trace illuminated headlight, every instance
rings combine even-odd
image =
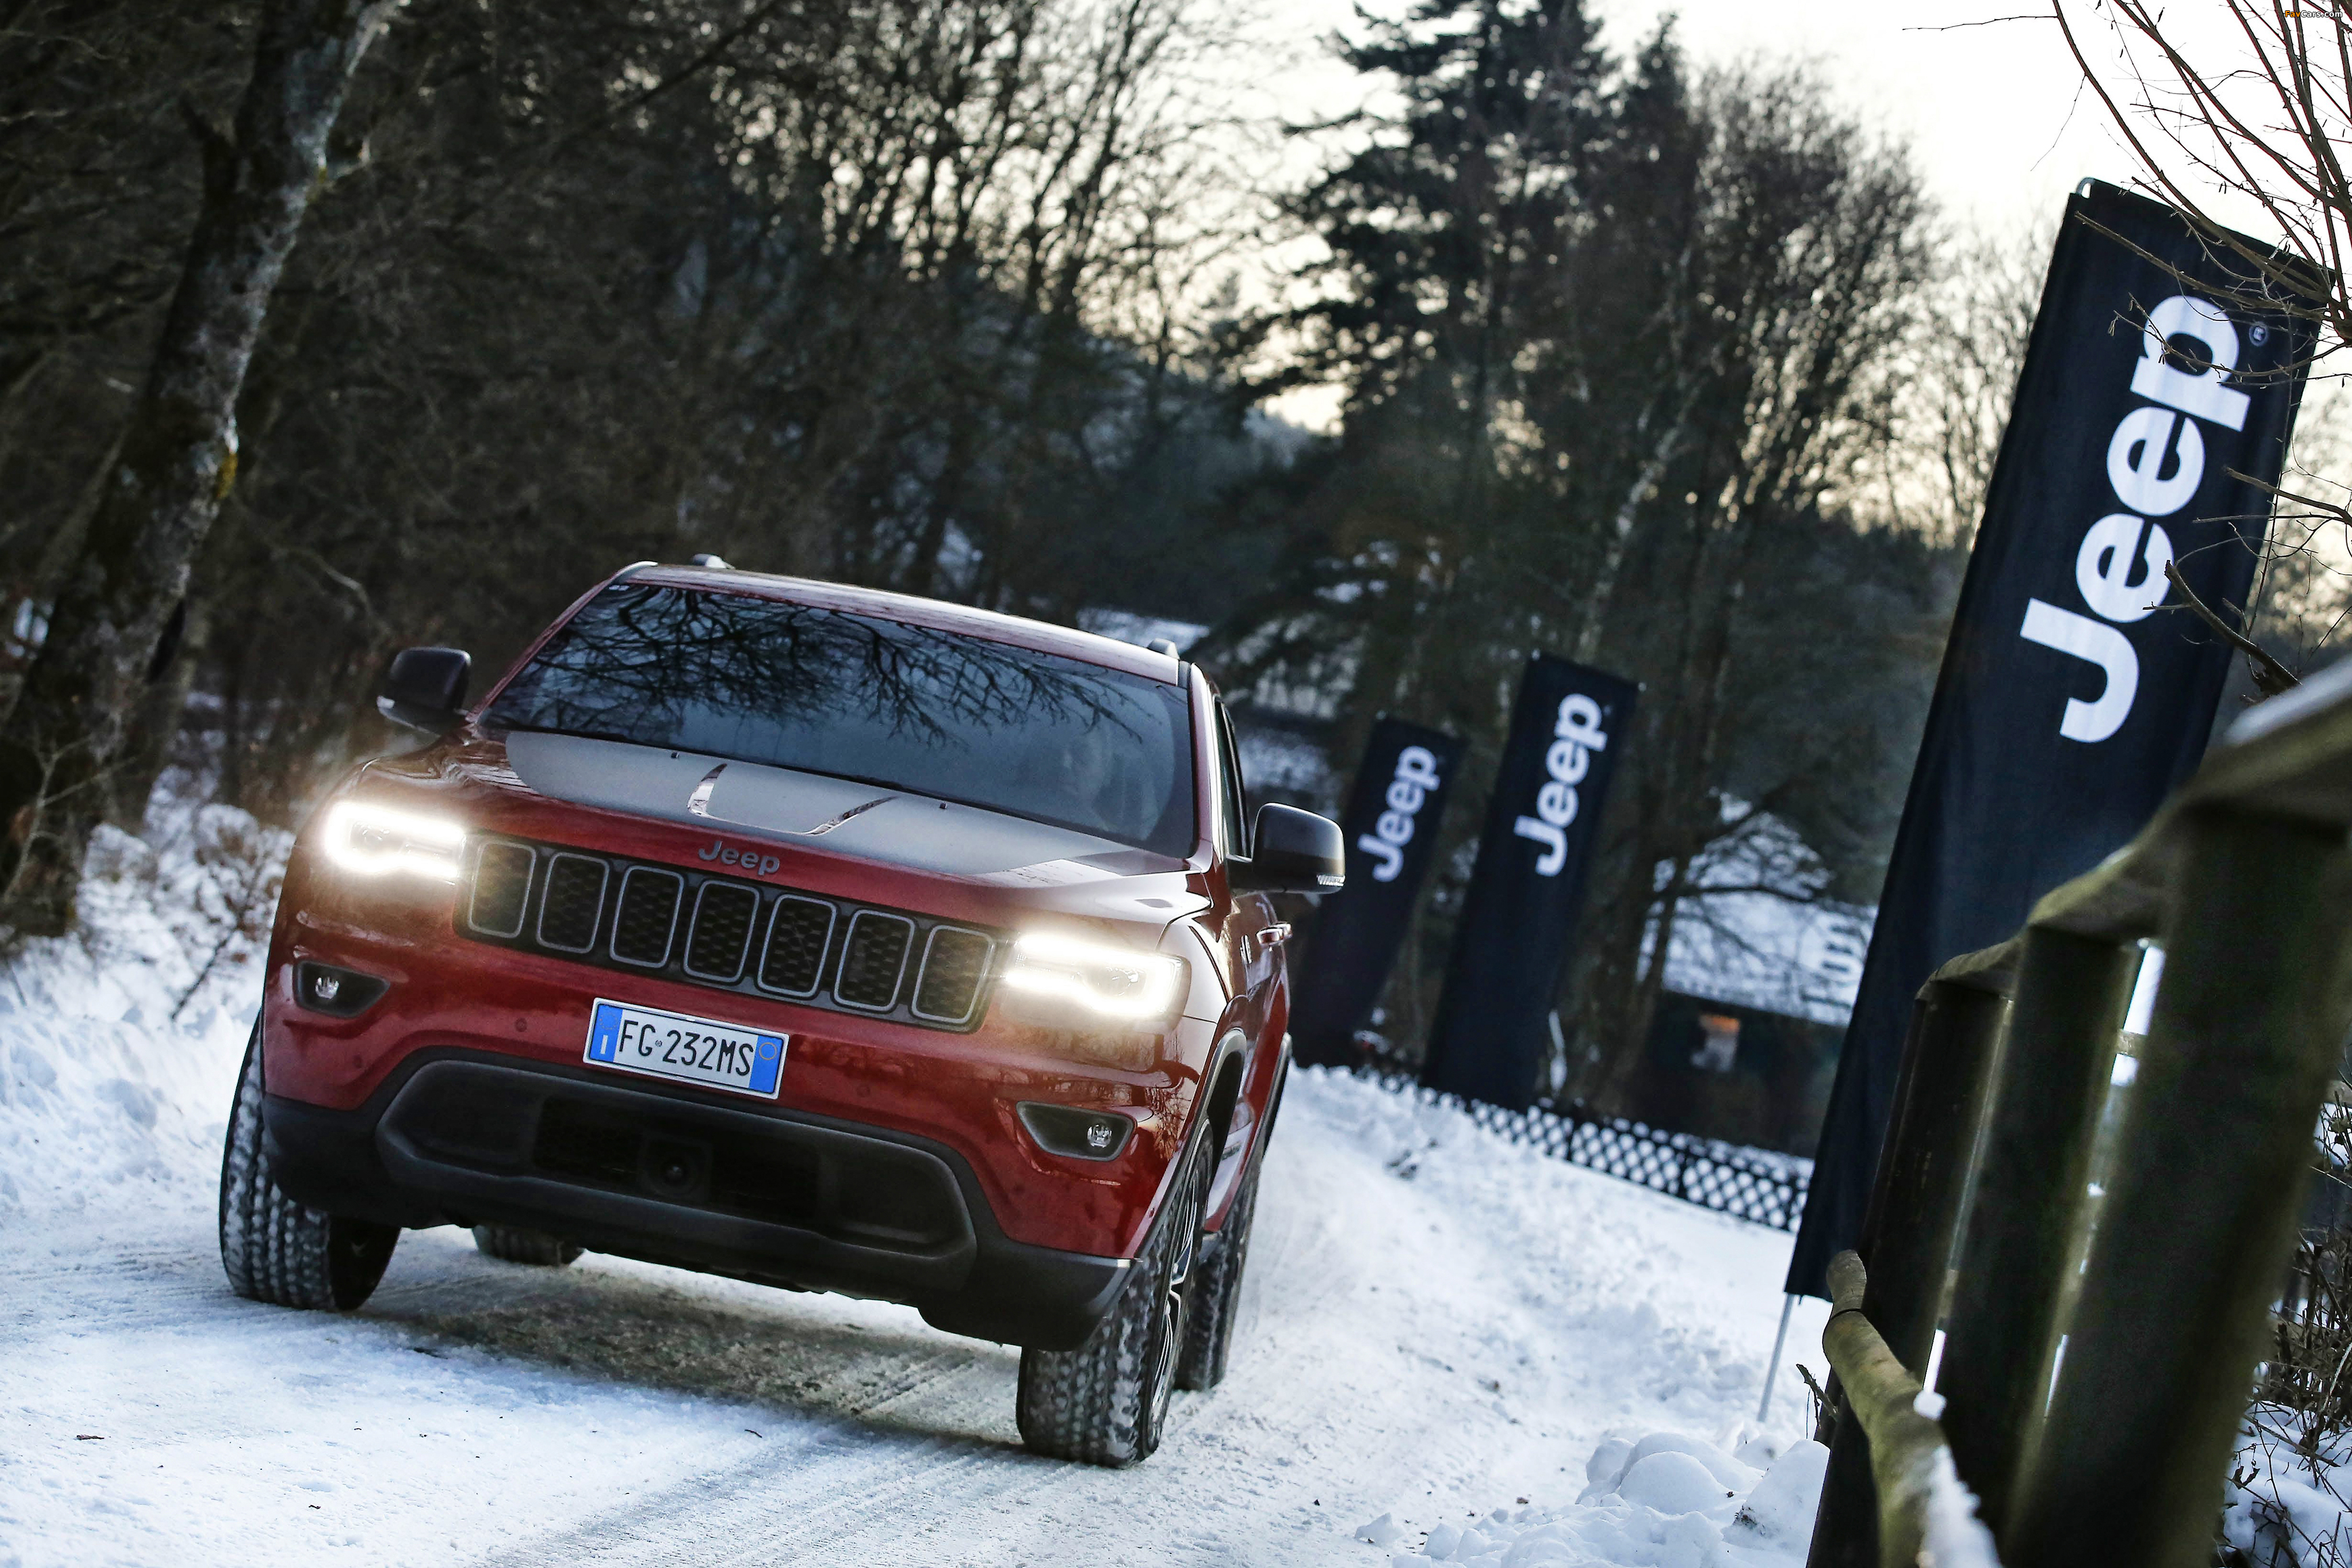
[[[1181,1002],[1187,967],[1181,958],[1055,935],[1032,933],[1017,939],[1001,983],[1007,988],[1041,999],[1061,1003],[1076,1015],[1099,1022],[1155,1026],[1171,1017]]]
[[[464,828],[447,820],[346,800],[329,808],[321,831],[321,847],[327,858],[339,868],[356,874],[371,876],[403,873],[452,883],[459,880],[460,861],[466,836]]]

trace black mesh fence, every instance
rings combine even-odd
[[[1541,1105],[1520,1113],[1431,1090],[1407,1075],[1362,1067],[1356,1074],[1423,1103],[1461,1111],[1485,1129],[1546,1154],[1747,1221],[1793,1233],[1802,1213],[1808,1184],[1805,1167],[1758,1151],[1685,1134],[1669,1133],[1627,1119],[1598,1115],[1580,1104]]]

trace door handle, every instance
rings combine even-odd
[[[1287,942],[1293,934],[1293,926],[1288,923],[1275,923],[1263,927],[1255,935],[1261,955],[1271,952],[1275,947]]]

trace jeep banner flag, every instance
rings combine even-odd
[[[1423,1081],[1431,1087],[1516,1109],[1528,1106],[1549,1040],[1548,1016],[1577,917],[1605,795],[1638,689],[1628,681],[1558,657],[1536,653],[1524,674],[1427,1051]]]
[[[1340,1065],[1353,1061],[1353,1034],[1367,1022],[1410,926],[1419,894],[1435,849],[1441,818],[1463,747],[1458,737],[1385,716],[1372,729],[1341,823],[1347,848],[1347,883],[1340,893],[1324,897],[1306,962],[1296,977],[1290,1025],[1298,1061],[1307,1064]]]
[[[1829,1259],[1858,1239],[1917,989],[1942,962],[2003,939],[2023,923],[2035,898],[2123,846],[2200,759],[2229,669],[2231,651],[2193,620],[2164,573],[2173,564],[2200,600],[2226,614],[2246,604],[2270,503],[2263,490],[2230,471],[2276,481],[2298,400],[2308,342],[2284,316],[2230,311],[2174,273],[2221,282],[2229,276],[2172,209],[2091,181],[2068,204],[1943,661],[1840,1062],[1786,1290],[1822,1297]]]

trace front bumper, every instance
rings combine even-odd
[[[1019,1242],[1005,1236],[971,1166],[950,1147],[911,1134],[790,1109],[740,1110],[658,1084],[621,1084],[582,1068],[446,1048],[413,1053],[355,1110],[336,1110],[276,1095],[265,1096],[264,1121],[280,1186],[312,1207],[410,1228],[496,1222],[548,1230],[596,1250],[800,1290],[829,1291],[905,1302],[945,1331],[1036,1348],[1069,1349],[1084,1340],[1126,1284],[1128,1261]]]

